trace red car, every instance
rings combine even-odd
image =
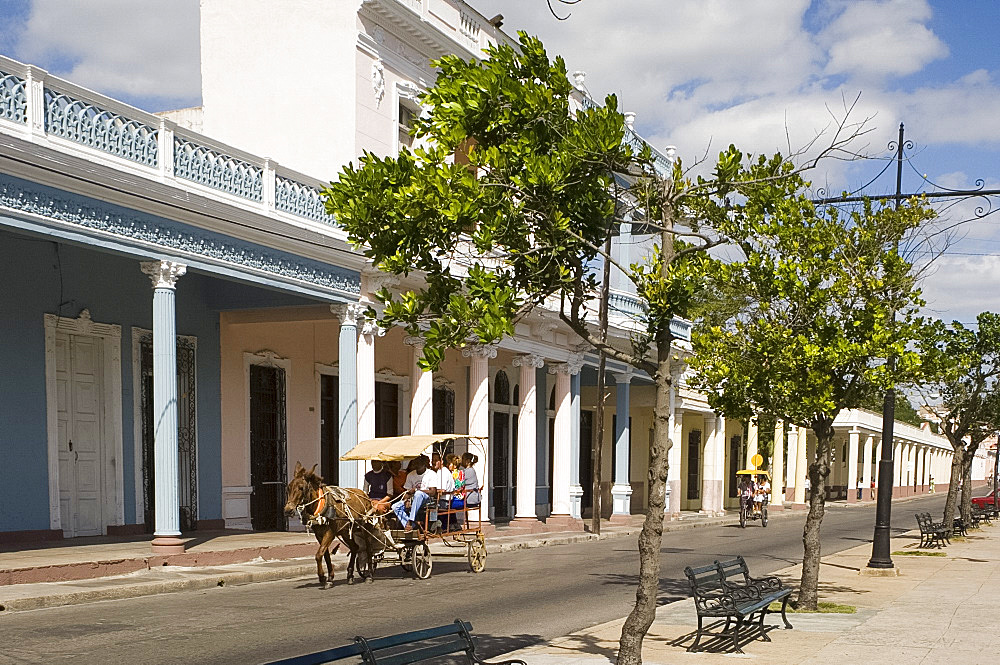
[[[991,507],[994,505],[994,501],[993,492],[992,492],[986,496],[979,497],[975,497],[971,499],[971,503],[977,507],[982,509],[987,507],[987,506]]]

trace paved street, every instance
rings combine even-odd
[[[376,635],[446,623],[458,617],[472,621],[486,656],[525,646],[624,616],[630,610],[638,566],[634,537],[491,555],[485,573],[472,575],[464,560],[436,560],[432,579],[418,582],[393,564],[382,569],[377,584],[348,587],[343,583],[321,592],[313,579],[283,581],[0,615],[0,663],[114,663],[219,662],[249,664],[347,643],[355,634]],[[755,523],[742,530],[734,526],[704,528],[664,534],[662,603],[686,596],[681,569],[723,555],[744,554],[754,572],[770,572],[800,561],[803,512],[772,520],[766,530]],[[825,555],[859,545],[871,537],[875,508],[837,507],[829,509],[823,525]],[[895,505],[894,520],[904,531],[914,527],[912,513],[921,510],[940,511],[945,496],[935,495]]]

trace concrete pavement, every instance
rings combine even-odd
[[[901,574],[897,577],[871,577],[859,575],[872,553],[869,543],[822,558],[820,600],[857,606],[856,614],[788,614],[794,630],[780,628],[780,617],[769,615],[766,622],[771,643],[757,638],[743,645],[744,655],[730,653],[730,638],[701,639],[702,652],[690,653],[685,649],[693,643],[697,621],[691,599],[661,606],[644,643],[643,662],[649,665],[672,663],[731,663],[734,658],[768,663],[772,665],[851,663],[905,663],[915,665],[995,665],[1000,662],[1000,633],[994,629],[1000,612],[1000,525],[992,524],[971,532],[965,542],[955,541],[944,550],[946,557],[893,555],[893,559]],[[614,662],[623,618],[580,631],[548,643],[507,654],[535,665],[591,665]],[[918,536],[914,531],[892,539],[892,552],[916,551]],[[797,564],[777,573],[788,583],[797,587],[801,569]]]

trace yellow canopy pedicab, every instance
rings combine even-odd
[[[430,578],[433,562],[430,543],[436,540],[457,551],[437,551],[437,556],[466,557],[473,572],[482,572],[485,568],[487,553],[482,526],[482,515],[477,505],[469,507],[463,500],[459,508],[454,501],[447,509],[439,509],[437,497],[426,503],[418,518],[418,528],[407,531],[399,528],[384,528],[386,550],[378,554],[379,561],[389,551],[395,552],[403,569],[412,572],[419,579]],[[445,443],[467,440],[469,451],[481,453],[484,465],[483,478],[478,480],[477,490],[482,493],[483,479],[488,477],[487,438],[463,434],[435,434],[382,437],[363,441],[339,459],[343,461],[404,461],[432,451],[443,454]],[[447,532],[441,528],[441,518],[446,516],[455,521],[461,516],[461,528]],[[475,513],[475,518],[470,520],[470,511]]]
[[[767,506],[770,500],[770,475],[768,471],[757,468],[763,461],[762,455],[756,454],[750,460],[754,467],[737,471],[738,485],[740,500],[740,528],[745,528],[747,521],[760,519],[762,527],[766,527],[768,522]]]

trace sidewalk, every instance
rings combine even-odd
[[[777,665],[848,663],[996,665],[1000,660],[1000,632],[994,629],[1000,610],[1000,523],[970,533],[965,542],[954,542],[944,550],[947,557],[893,556],[900,577],[871,577],[858,575],[871,555],[870,543],[822,558],[820,600],[857,606],[857,614],[788,614],[793,630],[780,629],[781,619],[770,614],[765,622],[771,642],[756,639],[742,646],[744,655],[729,653],[730,639],[701,639],[706,651],[689,654],[685,648],[693,643],[697,621],[692,600],[679,601],[661,607],[644,643],[643,662],[649,665],[672,663],[723,664],[742,659]],[[534,665],[595,665],[614,662],[623,619],[593,627],[541,645],[506,654]],[[892,539],[892,552],[915,550],[919,539],[916,531]],[[801,568],[797,565],[778,572],[787,583],[797,587]]]
[[[276,580],[316,577],[314,557],[317,545],[312,534],[301,532],[256,533],[221,531],[200,533],[187,543],[188,550],[181,555],[155,556],[149,553],[149,537],[119,539],[99,538],[75,539],[41,546],[7,547],[0,551],[0,612],[34,609],[187,590]],[[583,531],[507,534],[500,527],[487,535],[487,551],[491,554],[538,547],[595,540],[599,536]],[[680,520],[665,522],[664,532],[734,523],[738,520],[734,513],[720,518],[686,513]],[[641,530],[643,516],[634,516],[624,523],[602,523],[601,539],[634,536]],[[347,561],[345,547],[333,559],[337,578],[343,579]],[[782,511],[773,517],[805,516],[801,511]],[[439,543],[432,545],[432,552],[443,552],[449,549]]]

